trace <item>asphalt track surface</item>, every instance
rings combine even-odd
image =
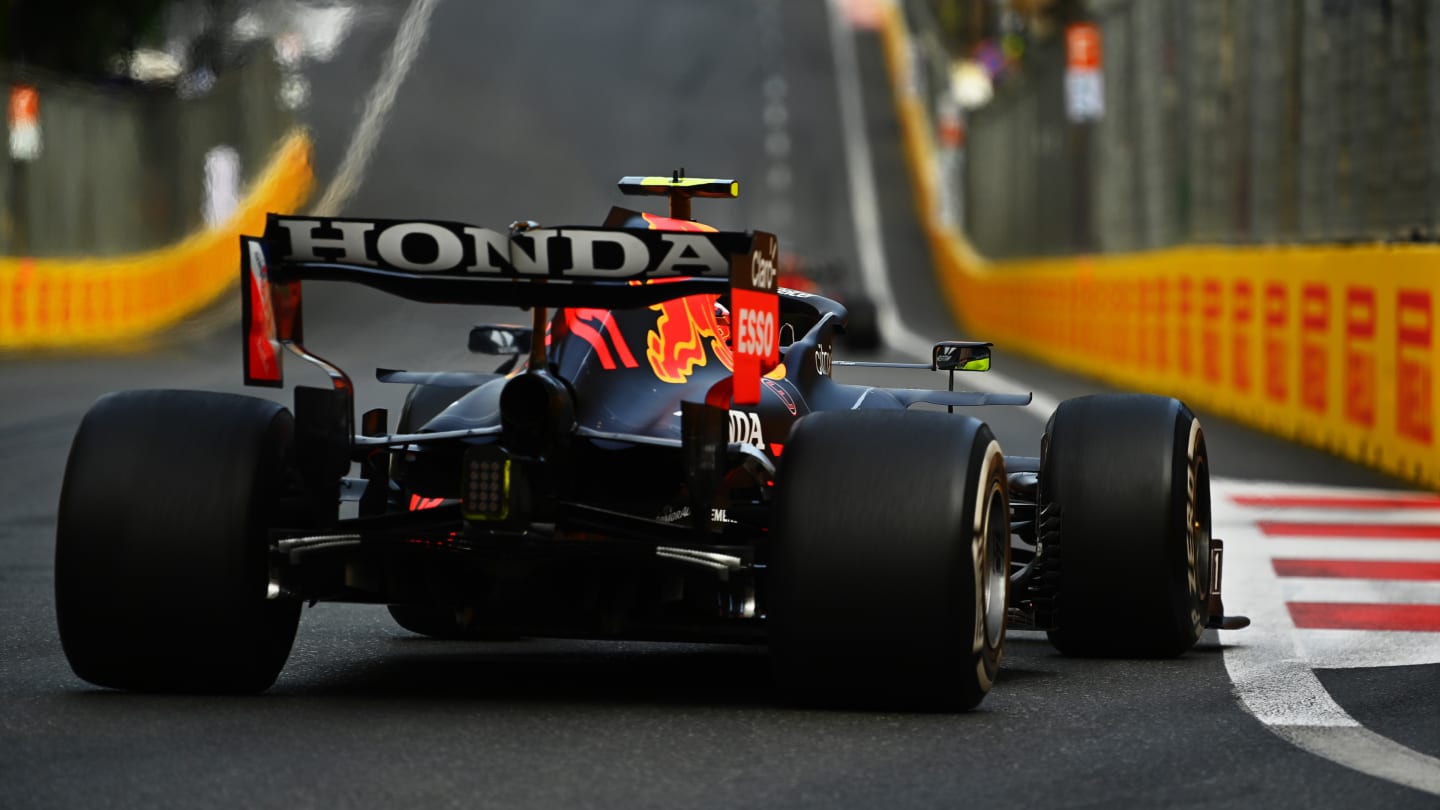
[[[190,335],[137,354],[0,359],[0,807],[808,807],[1097,806],[1436,807],[1436,798],[1338,766],[1291,746],[1239,707],[1215,638],[1173,661],[1089,661],[1060,658],[1038,635],[1011,634],[999,683],[977,712],[952,716],[795,710],[780,703],[770,684],[763,648],[578,642],[446,643],[411,637],[376,607],[323,605],[306,611],[291,661],[270,693],[248,698],[130,695],[93,689],[72,676],[58,645],[51,598],[54,517],[67,446],[80,416],[100,393],[129,386],[241,390],[235,329]],[[523,217],[552,223],[597,221],[614,202],[617,176],[674,169],[745,180],[739,202],[701,202],[696,214],[722,227],[766,226],[765,217],[790,218],[781,243],[841,261],[856,254],[832,57],[823,0],[785,0],[776,27],[765,2],[531,2],[521,6],[451,1],[440,4],[346,213],[379,217],[458,219],[497,227]],[[369,367],[473,367],[463,343],[475,311],[407,304],[360,289],[314,285],[307,292],[307,344],[357,376],[363,407],[398,407],[404,391],[368,382]],[[916,224],[876,38],[861,32],[856,41],[887,258],[897,299],[909,328],[928,337],[966,336],[939,302]],[[388,51],[405,6],[372,7],[332,62],[311,69],[313,126],[322,180],[334,172]],[[1366,726],[1431,756],[1440,755],[1440,668],[1422,666],[1321,672],[1326,688]],[[1205,419],[1216,474],[1228,477],[1395,488],[1381,475],[1214,419]],[[1011,377],[1061,398],[1100,389],[1092,383],[1007,355],[1000,346],[996,365]],[[1007,450],[1033,453],[1043,422],[1018,408],[985,412]],[[786,150],[767,143],[778,127],[762,111],[777,97],[775,75],[784,78]],[[847,369],[846,378],[884,383],[894,378]],[[778,163],[789,173],[789,186],[768,179]]]

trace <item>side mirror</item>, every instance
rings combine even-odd
[[[499,325],[485,324],[473,326],[469,333],[468,348],[471,353],[494,355],[521,355],[531,351],[532,328],[510,325]]]
[[[991,367],[991,348],[993,344],[986,342],[956,341],[943,341],[935,344],[932,351],[932,369],[938,371],[989,371]]]

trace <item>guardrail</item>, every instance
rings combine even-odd
[[[900,10],[889,4],[882,33],[919,212],[931,246],[941,287],[968,331],[1027,354],[1127,388],[1177,395],[1195,406],[1315,446],[1433,488],[1440,488],[1440,457],[1434,440],[1437,418],[1435,302],[1440,292],[1440,247],[1380,244],[1342,247],[1180,247],[1134,254],[987,262],[942,215],[933,124],[913,77],[921,70]]]
[[[90,259],[0,258],[0,350],[55,348],[110,347],[162,330],[199,310],[233,287],[239,277],[239,235],[262,233],[267,211],[294,212],[307,200],[313,183],[310,139],[304,131],[294,131],[282,141],[240,205],[223,225],[202,230],[169,247],[129,255]]]

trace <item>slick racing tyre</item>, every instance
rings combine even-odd
[[[937,412],[876,411],[816,413],[798,422],[786,447],[776,487],[777,509],[768,591],[773,669],[782,691],[801,702],[926,710],[963,710],[976,706],[992,686],[1000,661],[1006,621],[1010,537],[1004,457],[989,428],[978,419]]]
[[[295,526],[305,513],[294,452],[294,422],[289,410],[268,400],[208,392],[151,390],[107,394],[86,414],[71,446],[59,504],[55,568],[55,592],[59,633],[65,653],[76,675],[96,685],[129,690],[199,692],[260,692],[273,683],[290,653],[301,606],[295,599],[269,598],[268,531],[272,526]]]
[[[1041,573],[1051,606],[1049,638],[1056,648],[1067,655],[1106,657],[1169,657],[1183,654],[1195,644],[1207,624],[1210,568],[1210,509],[1209,472],[1204,435],[1195,416],[1178,399],[1122,393],[1084,397],[1063,401],[1047,425],[1039,474]]]

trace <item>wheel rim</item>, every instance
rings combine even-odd
[[[1210,592],[1211,523],[1211,508],[1207,466],[1204,454],[1197,454],[1192,465],[1192,482],[1189,495],[1187,530],[1187,551],[1196,580],[1191,596],[1204,607]]]
[[[992,647],[998,645],[1003,631],[1007,607],[1007,592],[1009,579],[1008,564],[1006,551],[1010,541],[1007,531],[1005,498],[999,482],[995,482],[988,490],[982,528],[982,552],[984,556],[980,563],[981,573],[982,603],[987,644]]]

